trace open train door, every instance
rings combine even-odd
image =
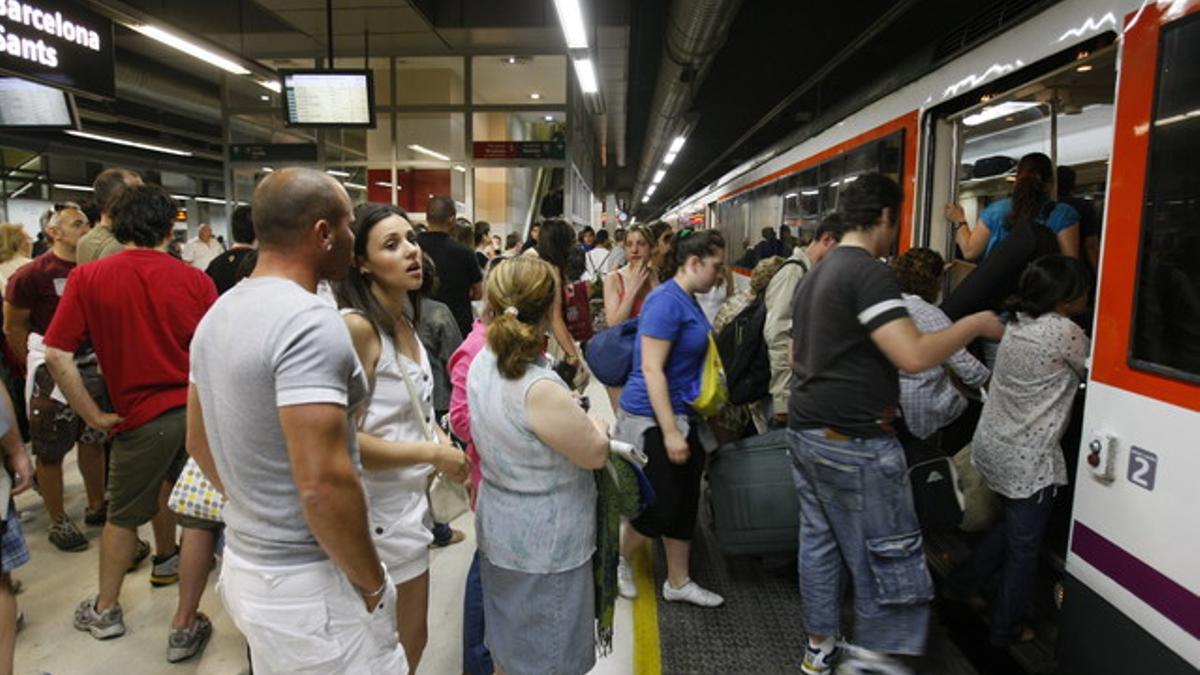
[[[1061,673],[1195,673],[1200,667],[1200,209],[1200,0],[1147,1],[1140,11],[1128,17],[1121,47],[1116,115],[1093,350],[1064,593],[1059,660]]]

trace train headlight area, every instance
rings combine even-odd
[[[260,182],[287,167],[317,168],[342,186],[353,204],[391,203],[423,225],[435,197],[448,196],[460,218],[490,226],[470,244],[484,260],[534,247],[541,223],[562,219],[592,248],[585,227],[618,241],[630,226],[720,231],[731,276],[726,296],[750,293],[753,269],[766,257],[807,258],[865,176],[882,174],[902,190],[894,245],[880,257],[888,265],[915,248],[935,251],[947,268],[928,299],[954,320],[971,308],[1005,308],[1026,262],[1004,277],[993,255],[1019,224],[1007,215],[1037,200],[1034,224],[1048,250],[1080,259],[1088,270],[1087,308],[1077,323],[1090,346],[1058,445],[1066,472],[1025,584],[1031,595],[1015,644],[992,645],[996,576],[970,594],[951,583],[998,526],[1003,503],[972,461],[977,420],[990,394],[962,385],[967,420],[919,442],[923,461],[939,457],[955,468],[928,472],[910,451],[908,479],[918,505],[943,477],[955,484],[962,515],[923,521],[921,544],[936,592],[922,655],[907,655],[904,665],[919,673],[1196,673],[1200,664],[1200,539],[1193,485],[1200,461],[1187,431],[1200,428],[1200,124],[1200,0],[987,0],[976,2],[831,3],[562,0],[546,3],[443,0],[169,3],[146,0],[0,0],[0,222],[18,224],[30,239],[46,238],[41,217],[70,202],[92,210],[97,176],[109,168],[131,169],[175,198],[177,249],[205,231],[231,244],[235,210],[250,205]],[[748,447],[766,446],[774,410],[760,409],[735,431],[725,429],[705,471],[690,562],[693,581],[724,596],[724,606],[706,609],[661,599],[667,570],[664,548],[649,545],[630,561],[639,598],[617,601],[614,651],[597,662],[595,673],[770,673],[799,671],[807,645],[797,548],[803,523],[786,451],[751,470]],[[27,622],[14,651],[18,672],[108,672],[93,653],[129,655],[128,672],[161,672],[161,642],[178,594],[137,590],[125,607],[146,624],[102,647],[62,625],[95,574],[96,556],[63,553],[48,544],[49,518],[40,496],[18,496],[35,565],[17,570]],[[462,588],[476,545],[472,531],[465,542],[432,554],[429,638],[419,673],[471,672],[461,649]],[[203,605],[217,629],[198,671],[244,662],[244,641],[214,593]],[[589,270],[593,317],[605,311],[606,270]],[[854,596],[846,588],[840,639],[854,646]],[[83,486],[67,471],[66,507],[82,513]],[[595,414],[612,417],[609,393],[592,384]],[[1003,347],[976,343],[970,352],[992,367]],[[473,530],[472,514],[452,525]],[[585,249],[588,264],[607,264]]]

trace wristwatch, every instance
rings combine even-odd
[[[954,230],[956,231],[960,228],[968,226],[968,222],[964,220],[963,221],[959,221],[954,224]]]

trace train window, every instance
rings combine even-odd
[[[1148,164],[1132,337],[1131,365],[1186,380],[1200,381],[1200,176],[1193,167],[1200,150],[1200,19],[1186,19],[1162,30],[1157,86],[1147,160]]]

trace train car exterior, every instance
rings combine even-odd
[[[985,103],[999,93],[1014,98],[1040,77],[1046,91],[1096,68],[1109,78],[1089,82],[1090,96],[1046,98],[1049,155],[1066,163],[1099,168],[1093,180],[1105,206],[1094,336],[1078,472],[1071,478],[1075,489],[1058,649],[1061,673],[1195,672],[1200,666],[1200,524],[1195,516],[1200,459],[1194,435],[1200,426],[1200,230],[1196,226],[1200,203],[1193,158],[1200,149],[1200,0],[1150,2],[1070,0],[1058,3],[925,76],[885,96],[799,144],[743,165],[669,210],[667,219],[719,227],[733,247],[751,243],[760,227],[817,220],[836,203],[836,185],[863,171],[880,170],[898,177],[906,193],[899,248],[921,245],[954,252],[940,206],[961,196],[971,182],[961,177],[965,116],[987,110]],[[1013,147],[1025,147],[1015,132],[1009,132]],[[1025,99],[1042,105],[1037,92]],[[822,173],[833,159],[843,163]]]

